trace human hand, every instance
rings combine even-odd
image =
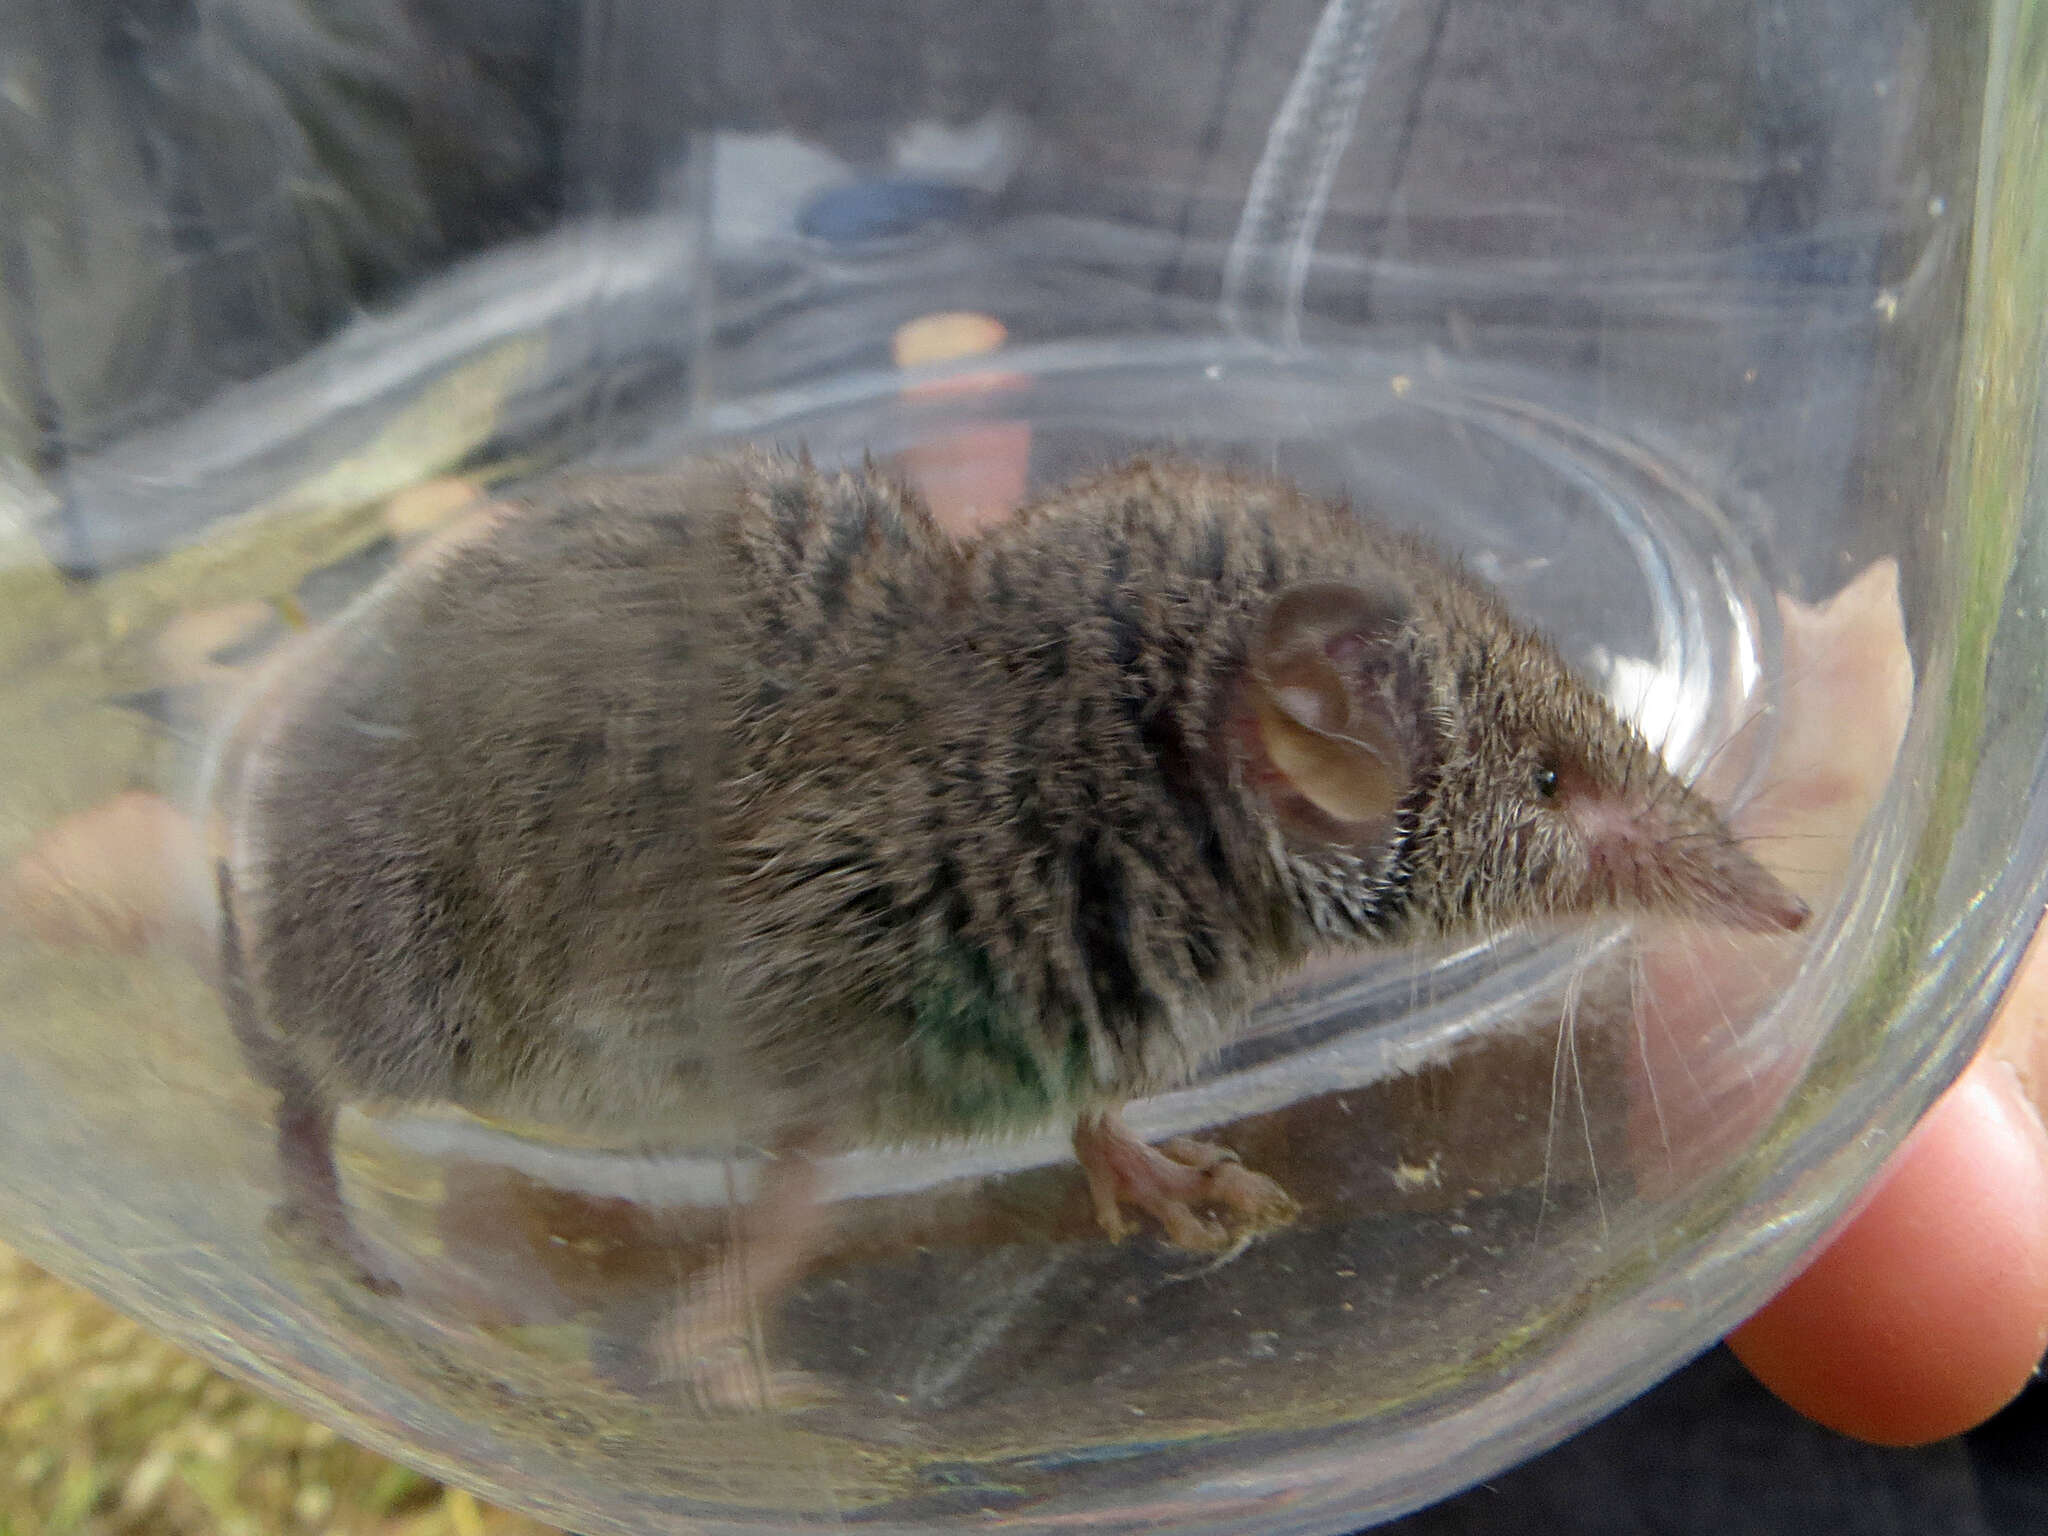
[[[1879,1444],[1914,1445],[1960,1433],[1992,1415],[2026,1386],[2048,1345],[2048,1137],[2040,1108],[2048,1097],[2048,926],[2043,926],[2016,972],[1984,1051],[1920,1124],[1865,1203],[1796,1279],[1728,1340],[1735,1353],[1764,1384],[1791,1406],[1830,1428]]]

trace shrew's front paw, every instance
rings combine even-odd
[[[1098,1223],[1115,1239],[1129,1234],[1122,1207],[1129,1206],[1152,1217],[1172,1244],[1196,1252],[1225,1252],[1260,1234],[1289,1224],[1299,1215],[1299,1206],[1276,1182],[1245,1167],[1231,1150],[1191,1138],[1174,1138],[1155,1148],[1136,1137],[1113,1111],[1082,1118],[1074,1133],[1075,1150],[1087,1180]]]

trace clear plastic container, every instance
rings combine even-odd
[[[2048,13],[2030,0],[1688,0],[1656,7],[1335,1],[1226,7],[1139,0],[416,3],[244,0],[112,21],[96,7],[30,0],[0,18],[0,999],[0,1230],[35,1259],[378,1449],[580,1531],[1059,1528],[1335,1532],[1425,1502],[1558,1439],[1699,1350],[1768,1294],[1967,1057],[2041,900],[2048,578],[2041,545]],[[736,1412],[642,1371],[650,1326],[730,1227],[752,1159],[647,1155],[431,1111],[343,1116],[342,1172],[363,1231],[406,1272],[402,1296],[372,1295],[273,1224],[272,1102],[236,1054],[213,976],[205,767],[268,654],[347,607],[470,498],[580,463],[656,464],[739,439],[802,445],[827,464],[872,454],[963,518],[1140,448],[1279,469],[1453,545],[1715,794],[1818,913],[1797,943],[1605,930],[1366,958],[1291,986],[1202,1079],[1131,1112],[1146,1134],[1207,1130],[1292,1190],[1305,1214],[1221,1265],[1097,1232],[1060,1136],[850,1153],[825,1167],[831,1224],[791,1283],[758,1296],[749,1369],[770,1405]]]

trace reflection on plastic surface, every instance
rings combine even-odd
[[[1131,1465],[1133,1419],[1162,1456],[1250,1386],[1292,1406],[1270,1429],[1345,1422],[1364,1383],[1388,1407],[1461,1364],[1472,1339],[1542,1324],[1529,1309],[1558,1263],[1594,1275],[1660,1228],[1659,1204],[1710,1181],[1751,1137],[1731,1128],[1724,1085],[1811,1050],[1788,1019],[1762,1024],[1745,950],[1719,935],[1645,950],[1636,971],[1614,944],[1472,951],[1441,966],[1402,956],[1335,988],[1309,980],[1269,1012],[1222,1072],[1133,1108],[1134,1129],[1155,1140],[1205,1129],[1301,1203],[1300,1220],[1215,1264],[1145,1237],[1110,1245],[1058,1137],[850,1151],[821,1165],[822,1222],[800,1164],[734,1154],[645,1156],[435,1113],[341,1121],[345,1200],[398,1295],[366,1292],[301,1229],[270,1229],[260,1200],[237,1239],[212,1198],[205,1226],[225,1262],[276,1266],[301,1293],[301,1318],[374,1372],[454,1406],[478,1369],[513,1387],[498,1432],[570,1449],[515,1404],[533,1391],[588,1420],[614,1469],[685,1493],[734,1448],[733,1411],[769,1404],[844,1501],[873,1500],[895,1475],[850,1479],[845,1455],[876,1437],[900,1439],[915,1475],[1009,1504]],[[1801,888],[1825,896],[1819,863],[1840,874],[1883,763],[1855,776],[1856,795],[1807,791],[1785,753],[1803,675],[1833,684],[1859,667],[1823,663],[1844,644],[1899,657],[1859,671],[1896,678],[1904,632],[1880,582],[1860,631],[1785,610],[1799,652],[1732,658],[1781,629],[1762,585],[1716,591],[1692,574],[1741,570],[1732,551],[1692,551],[1660,530],[1704,528],[1643,497],[1639,462],[1597,459],[1501,394],[1385,386],[1380,396],[1409,454],[1373,456],[1398,477],[1414,469],[1433,421],[1497,433],[1529,490],[1556,475],[1556,523],[1517,507],[1532,553],[1566,529],[1590,558],[1653,559],[1632,626],[1576,636],[1583,655],[1628,656],[1703,693],[1671,718],[1671,751],[1711,761],[1720,784],[1747,789],[1750,828],[1798,844]],[[207,748],[324,633],[297,615],[310,606],[377,643],[376,623],[345,592],[488,535],[503,513],[468,481],[439,480],[387,500],[363,531],[382,556],[333,560],[297,581],[295,605],[236,602],[169,615],[141,643],[153,702]],[[211,981],[206,839],[192,804],[134,790],[63,820],[14,869],[15,903],[45,942],[74,954],[119,948]],[[1011,388],[881,397],[840,429],[868,442],[891,413],[911,411],[910,442],[943,443],[948,412],[970,433],[988,409],[1117,399],[1133,393],[1128,365],[1048,380],[1015,354]],[[1296,412],[1282,380],[1241,359],[1196,373],[1226,419],[1264,399]],[[1549,566],[1502,532],[1474,542],[1522,595],[1541,592]],[[803,1498],[751,1458],[721,1471],[769,1510]],[[1869,699],[1830,685],[1827,710],[1895,719],[1903,691]],[[1475,503],[1406,504],[1394,493],[1364,496],[1428,526]],[[260,1188],[263,1102],[254,1098],[242,1157]],[[1095,1407],[1062,1406],[1059,1454],[1038,1437],[1049,1405],[1077,1391]],[[229,1073],[217,1001],[196,1038]],[[1040,449],[1067,431],[1058,412],[1029,422]],[[1762,678],[1754,697],[1719,697],[1729,678]],[[1816,798],[1834,818],[1817,827],[1797,817]],[[1745,1104],[1755,1129],[1774,1108],[1769,1097]],[[677,1354],[720,1361],[678,1373]],[[673,1436],[695,1452],[663,1461]],[[1668,972],[1696,989],[1677,1001]],[[1426,1315],[1396,1301],[1428,1295]]]

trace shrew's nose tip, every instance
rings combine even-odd
[[[1759,927],[1780,929],[1786,932],[1797,932],[1804,928],[1812,917],[1812,911],[1807,902],[1793,892],[1780,888],[1758,914],[1762,920]]]

